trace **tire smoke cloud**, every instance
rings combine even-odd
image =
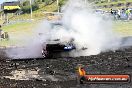
[[[117,34],[114,33],[112,29],[112,23],[111,19],[106,16],[101,15],[96,13],[92,7],[89,3],[86,3],[82,0],[70,0],[64,7],[63,12],[64,10],[64,15],[62,21],[65,28],[67,28],[67,29],[69,33],[67,34],[71,34],[71,38],[72,36],[75,40],[75,44],[77,45],[78,50],[83,47],[87,47],[88,49],[84,51],[82,51],[74,52],[73,55],[81,56],[94,55],[99,54],[101,52],[105,52],[105,51],[118,49],[120,46],[121,41]],[[65,34],[64,32],[63,34]],[[105,18],[107,19],[104,19]]]
[[[60,42],[68,41],[68,39],[73,38],[74,38],[74,42],[73,42],[77,48],[76,50],[71,52],[70,55],[73,56],[85,56],[94,55],[111,50],[115,50],[121,48],[119,47],[127,46],[127,44],[126,42],[123,46],[122,43],[122,38],[114,32],[113,33],[112,26],[112,21],[109,16],[96,13],[94,9],[92,7],[90,3],[86,3],[82,0],[69,0],[62,8],[63,15],[61,21],[60,20],[61,26],[52,24],[52,21],[43,20],[33,32],[34,33],[33,37],[29,38],[28,37],[28,42],[26,42],[26,44],[25,48],[21,49],[15,49],[8,51],[7,52],[10,57],[19,58],[32,58],[39,57],[41,56],[42,44],[47,42],[47,40],[60,39]],[[87,48],[86,50],[82,50],[83,47]],[[130,46],[132,43],[129,43]],[[13,54],[16,53],[18,54]]]

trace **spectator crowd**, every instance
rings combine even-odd
[[[110,15],[114,17],[114,19],[119,20],[129,20],[127,21],[132,20],[132,9],[131,8],[127,8],[125,9],[121,9],[115,10],[111,9],[110,14],[112,14]]]

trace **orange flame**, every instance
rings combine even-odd
[[[83,69],[85,68],[79,67],[78,70],[80,76],[82,76],[86,75],[86,71]]]

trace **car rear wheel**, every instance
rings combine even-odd
[[[44,57],[45,59],[48,55],[47,51],[43,49],[42,52],[43,59]]]

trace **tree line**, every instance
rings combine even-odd
[[[49,5],[57,1],[55,0],[32,0],[32,4],[31,4],[33,12],[34,11],[39,9],[39,5],[42,4],[45,6]],[[30,0],[25,0],[27,1],[22,1],[21,4],[21,9],[23,13],[30,13],[30,7],[31,9],[30,4]],[[59,3],[58,3],[60,7],[66,2],[64,1],[68,1],[66,0],[59,0]]]

